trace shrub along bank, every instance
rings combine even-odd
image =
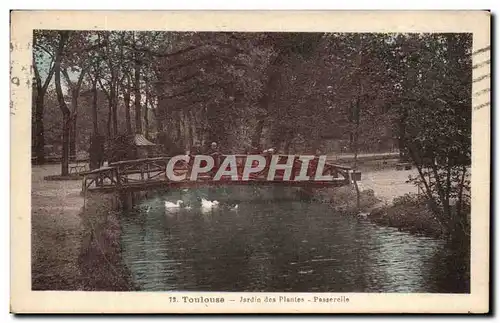
[[[123,291],[136,290],[131,281],[130,273],[122,260],[120,239],[121,231],[119,219],[119,214],[116,210],[116,203],[111,196],[93,194],[88,200],[83,214],[84,224],[84,239],[81,250],[79,260],[81,276],[81,289],[86,290],[111,291]]]
[[[382,225],[398,228],[399,230],[421,235],[437,238],[443,238],[445,233],[444,229],[429,208],[425,199],[416,194],[406,194],[402,196],[394,199],[391,205],[385,205],[374,209],[368,214],[368,218],[375,223]]]

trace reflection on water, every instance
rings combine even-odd
[[[180,190],[148,199],[138,206],[138,210],[122,215],[122,247],[124,259],[132,274],[135,283],[143,290],[225,291],[316,292],[468,292],[468,283],[464,273],[465,256],[458,256],[444,242],[399,232],[395,229],[377,226],[365,220],[333,213],[332,209],[326,204],[294,200],[293,189],[230,188],[223,190]],[[220,202],[211,208],[203,200]],[[180,207],[172,207],[180,201]]]

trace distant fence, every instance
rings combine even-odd
[[[45,164],[57,164],[62,162],[62,157],[60,156],[46,156],[45,159]],[[70,156],[69,160],[71,161],[82,162],[89,162],[89,160],[90,160],[88,156]],[[32,164],[36,164],[37,160],[37,156],[32,156],[31,158],[31,162]]]
[[[394,159],[399,158],[399,150],[394,152],[370,153],[360,153],[357,157],[358,161],[372,161],[390,159]],[[336,153],[328,156],[328,160],[343,163],[354,162],[354,153]],[[62,156],[45,156],[45,164],[54,164],[61,163]],[[70,161],[81,162],[89,162],[89,156],[70,156]],[[150,155],[151,158],[158,157],[167,157],[166,155],[160,154]],[[32,156],[31,159],[32,164],[36,164],[36,156]]]
[[[389,152],[385,153],[366,153],[358,154],[357,159],[359,161],[375,161],[380,160],[397,159],[401,156],[399,152]],[[328,159],[330,161],[334,161],[338,163],[348,163],[353,162],[355,158],[354,154],[350,153],[343,153],[339,154],[334,154],[329,156]]]

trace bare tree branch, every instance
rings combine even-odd
[[[111,99],[109,92],[106,89],[101,80],[101,78],[97,78],[98,80],[98,82],[102,90],[105,94],[108,99],[108,100],[112,100]]]
[[[50,51],[44,46],[39,44],[40,43],[35,43],[34,46],[35,47],[40,49],[50,56],[53,60],[54,58],[54,53]]]
[[[48,86],[49,85],[54,74],[55,68],[54,60],[52,59],[50,63],[50,66],[48,75],[42,87],[42,90],[45,91],[47,90]]]
[[[133,44],[128,43],[124,43],[124,45],[128,46],[130,49],[141,52],[146,53],[152,56],[157,57],[165,58],[169,58],[186,53],[205,46],[205,44],[201,45],[191,46],[184,48],[174,52],[168,53],[164,53],[156,52],[150,49],[146,48],[140,48]]]

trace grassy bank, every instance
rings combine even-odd
[[[437,238],[442,238],[444,234],[440,224],[435,218],[433,214],[429,209],[425,200],[416,194],[406,194],[398,198],[395,198],[392,203],[375,209],[368,213],[368,218],[373,222],[378,224],[397,228],[402,231],[409,232],[414,234]]]
[[[357,194],[354,186],[350,185],[337,188],[318,190],[316,197],[320,202],[329,203],[334,212],[350,215],[356,215],[363,210],[368,210],[379,204],[382,201],[376,197],[373,190],[362,190],[360,193],[360,204],[358,210],[357,201]]]
[[[436,238],[443,238],[443,231],[439,223],[429,209],[425,200],[414,194],[407,194],[393,199],[392,203],[382,200],[377,197],[377,193],[370,189],[365,189],[360,192],[360,204],[358,209],[357,204],[356,189],[352,186],[346,186],[341,188],[321,190],[317,197],[322,202],[330,204],[334,212],[351,216],[362,216],[379,225],[393,227],[409,233]]]
[[[32,290],[75,290],[80,286],[80,268],[78,262],[84,231],[84,227],[80,216],[83,205],[83,199],[80,195],[81,183],[76,181],[46,181],[42,178],[46,175],[57,174],[59,169],[58,165],[33,166],[32,173],[31,212],[31,258]]]
[[[95,195],[88,199],[84,209],[84,198],[80,195],[81,187],[81,182],[72,180],[45,180],[44,176],[57,175],[60,165],[46,165],[32,167],[31,222],[31,258],[32,290],[130,290],[134,288],[130,283],[128,272],[121,262],[120,249],[120,227],[117,214],[114,210],[111,197]]]
[[[81,275],[81,290],[106,291],[122,291],[135,290],[131,281],[129,272],[123,263],[121,257],[121,250],[120,237],[121,231],[119,219],[119,214],[114,206],[113,196],[109,196],[93,194],[88,200],[83,215],[84,230],[83,235],[84,238],[79,258],[79,264]]]
[[[357,170],[363,172],[361,173],[369,172],[387,170],[396,170],[397,166],[400,162],[398,158],[389,158],[387,159],[366,159],[357,161],[356,166]],[[328,160],[332,163],[349,167],[354,167],[354,161],[348,160],[343,160],[341,159],[337,160]]]
[[[343,187],[328,193],[334,208],[355,215],[359,213],[378,225],[393,227],[405,232],[437,238],[443,238],[443,231],[441,226],[427,206],[426,200],[418,195],[418,189],[412,184],[407,182],[408,176],[416,176],[416,170],[396,170],[394,161],[388,161],[384,164],[361,165],[362,173],[362,179],[359,185],[361,193],[359,211],[356,207],[356,193],[353,187]]]

